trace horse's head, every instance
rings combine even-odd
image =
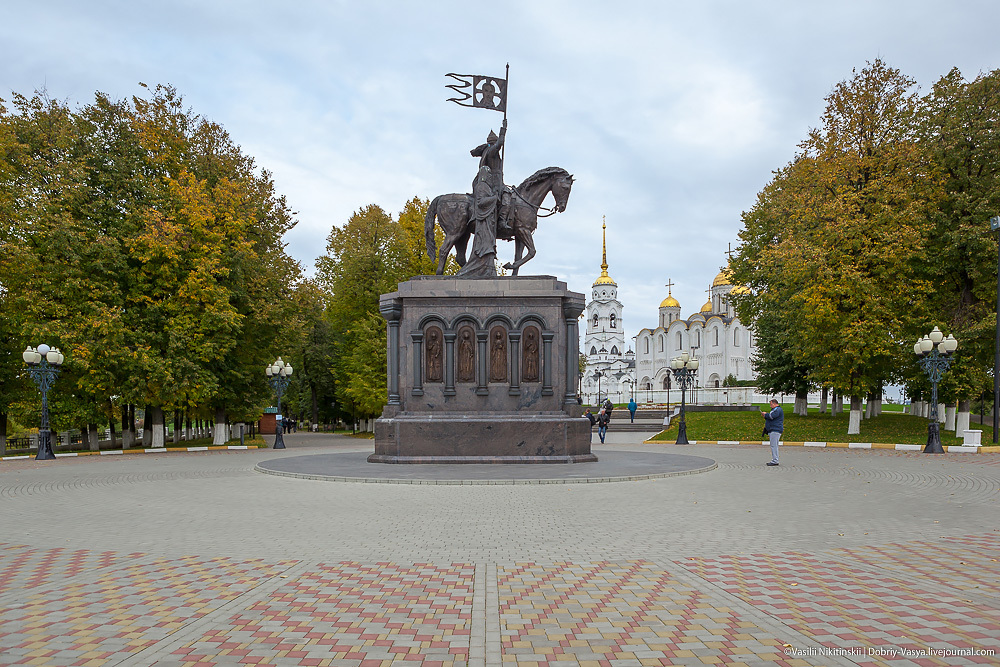
[[[565,173],[565,175],[559,177],[554,180],[551,191],[555,201],[555,208],[557,212],[561,212],[565,211],[568,199],[574,179],[571,174]]]

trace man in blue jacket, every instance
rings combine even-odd
[[[770,412],[761,411],[765,421],[765,432],[768,433],[772,455],[772,460],[766,464],[769,466],[779,466],[779,441],[783,432],[783,411],[776,399],[771,399],[770,404],[771,409]]]

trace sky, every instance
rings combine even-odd
[[[730,246],[738,246],[742,212],[750,209],[775,170],[790,162],[809,129],[817,126],[832,87],[878,57],[915,80],[923,92],[955,66],[968,78],[1000,67],[1000,4],[994,0],[674,1],[531,0],[506,2],[293,0],[286,3],[239,0],[9,2],[0,29],[0,98],[45,89],[51,97],[84,106],[98,90],[117,100],[144,92],[138,83],[174,85],[193,111],[224,126],[235,142],[269,172],[297,214],[297,226],[285,237],[288,251],[310,272],[333,225],[343,225],[354,211],[373,203],[396,215],[410,198],[469,191],[479,162],[468,154],[503,120],[500,113],[450,104],[446,72],[502,76],[510,64],[505,177],[513,185],[544,166],[561,166],[576,176],[566,212],[540,220],[535,238],[538,255],[521,269],[521,275],[554,275],[585,295],[600,272],[602,219],[606,218],[609,273],[618,285],[627,337],[653,325],[669,279],[685,317],[699,310]],[[499,242],[500,261],[513,259],[513,243]]]

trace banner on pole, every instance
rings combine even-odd
[[[456,83],[447,84],[446,87],[454,91],[459,96],[447,99],[462,106],[490,109],[506,113],[507,95],[507,80],[502,78],[478,75],[470,75],[449,73],[445,76],[455,79]]]

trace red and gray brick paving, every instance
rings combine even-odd
[[[1000,664],[1000,474],[991,454],[930,456],[917,453],[796,448],[783,451],[779,469],[767,469],[765,448],[727,445],[641,446],[642,434],[620,434],[613,451],[673,452],[713,458],[718,469],[683,477],[597,484],[494,486],[333,483],[254,474],[255,463],[286,454],[264,451],[4,462],[0,477],[0,664],[188,667],[217,665],[330,666],[404,665],[735,665],[848,665],[902,667]],[[366,446],[354,440],[288,435],[289,455],[358,451]]]

